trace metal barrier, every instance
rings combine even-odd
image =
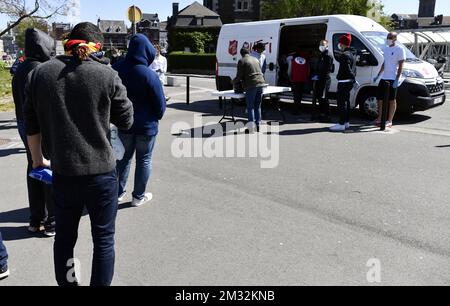
[[[206,75],[186,74],[167,74],[167,77],[185,77],[186,79],[186,104],[189,105],[190,103],[190,80],[191,78],[210,79],[214,79],[215,77],[216,76]]]

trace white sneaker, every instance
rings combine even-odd
[[[126,194],[126,192],[122,193],[118,198],[118,202],[120,203],[124,201]]]
[[[10,272],[7,266],[0,268],[0,280],[2,280],[6,278],[10,275]]]
[[[337,124],[333,126],[330,129],[331,132],[344,132],[346,129],[346,125]]]
[[[392,128],[393,127],[393,123],[389,121],[387,121],[386,124],[386,128]]]
[[[139,207],[151,201],[153,197],[153,194],[151,193],[147,193],[143,196],[145,197],[141,200],[140,200],[133,198],[132,202],[132,206],[135,207]]]

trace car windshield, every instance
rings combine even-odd
[[[386,46],[386,42],[387,34],[386,32],[362,32],[362,33],[375,47],[381,51],[382,51],[382,48]],[[404,49],[406,53],[407,61],[419,61],[419,59],[405,46],[401,43],[397,41],[397,45],[398,45]]]

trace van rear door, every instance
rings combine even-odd
[[[256,43],[261,42],[266,44],[266,54],[267,68],[265,76],[266,82],[272,85],[276,85],[277,81],[277,63],[278,49],[280,22],[276,21],[268,21],[266,22],[255,22],[226,25],[222,28],[219,39],[217,52],[218,68],[218,77],[228,77],[232,79],[236,76],[237,68],[237,64],[241,57],[239,53],[241,48],[245,47],[251,49]]]

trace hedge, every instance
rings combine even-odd
[[[168,57],[168,70],[173,73],[199,73],[214,74],[216,67],[216,54],[206,53],[202,53],[176,52],[171,52]]]

